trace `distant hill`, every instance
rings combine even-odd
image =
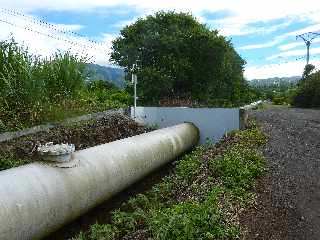
[[[88,64],[88,71],[93,73],[92,76],[91,80],[103,80],[111,82],[120,88],[124,88],[125,86],[125,73],[123,69],[111,67],[102,66],[97,64]]]
[[[297,83],[301,78],[301,76],[294,76],[290,77],[280,77],[282,78],[277,77],[264,79],[254,79],[249,81],[250,86],[261,87],[279,86],[281,85],[293,85]]]

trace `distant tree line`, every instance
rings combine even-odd
[[[275,104],[283,104],[290,105],[296,107],[311,108],[315,108],[320,107],[320,71],[315,71],[315,66],[309,64],[305,66],[302,76],[299,81],[295,81],[295,78],[275,79],[271,81],[273,79],[260,80],[256,80],[250,83],[253,91],[257,98],[262,99],[267,99],[271,100]]]

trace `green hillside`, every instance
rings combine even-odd
[[[124,88],[125,86],[125,74],[124,70],[119,68],[102,66],[97,64],[88,64],[88,69],[92,74],[91,80],[103,80],[111,82],[120,88]]]

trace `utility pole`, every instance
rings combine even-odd
[[[134,86],[134,115],[133,113],[134,117],[134,121],[136,118],[136,114],[137,100],[138,96],[137,98],[137,87],[136,89],[137,83],[137,76],[136,74],[132,74],[132,83]]]
[[[310,32],[302,34],[296,36],[296,39],[301,38],[305,42],[307,49],[307,54],[306,58],[307,62],[307,66],[309,64],[310,54],[310,48],[312,41],[316,38],[320,36],[320,33]]]

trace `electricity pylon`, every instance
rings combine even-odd
[[[300,38],[303,39],[306,45],[307,49],[307,65],[309,64],[310,54],[310,48],[312,41],[316,38],[320,36],[320,33],[310,32],[306,33],[304,33],[296,36],[296,39]]]

